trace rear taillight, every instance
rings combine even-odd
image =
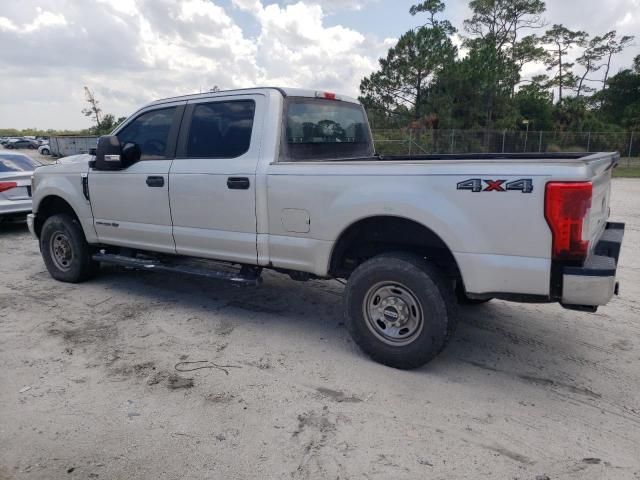
[[[17,183],[15,182],[0,182],[0,192],[3,192],[11,189],[17,187]]]
[[[553,238],[552,255],[553,260],[584,260],[588,254],[589,240],[583,238],[583,228],[588,211],[591,205],[592,193],[592,184],[588,182],[550,182],[546,184],[545,203],[545,217],[551,229]]]

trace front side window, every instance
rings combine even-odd
[[[299,161],[345,159],[371,156],[373,152],[366,118],[362,107],[356,104],[332,100],[308,98],[290,98],[286,105],[284,149],[285,161]]]
[[[140,148],[142,153],[141,160],[153,160],[170,158],[172,153],[168,152],[169,134],[171,128],[176,107],[172,107],[158,110],[153,110],[142,114],[136,118],[117,134],[117,136],[122,146],[126,143],[136,143]]]
[[[255,111],[255,102],[251,100],[236,100],[196,104],[193,111],[188,137],[186,154],[188,158],[233,158],[241,156],[249,150]]]

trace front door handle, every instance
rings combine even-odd
[[[148,176],[146,180],[146,184],[150,187],[163,187],[164,185],[164,177],[160,176]]]
[[[250,185],[250,180],[246,177],[229,177],[227,181],[227,185],[229,189],[249,189]]]

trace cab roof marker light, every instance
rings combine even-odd
[[[322,98],[332,100],[340,100],[340,99],[335,93],[331,92],[326,92],[316,91],[315,93],[315,97],[318,98]]]

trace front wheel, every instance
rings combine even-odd
[[[350,277],[345,292],[346,323],[354,340],[366,354],[378,362],[398,369],[410,369],[419,367],[427,363],[443,350],[453,333],[456,323],[456,304],[452,288],[439,270],[419,256],[402,252],[379,255],[361,264]]]
[[[99,268],[99,263],[92,259],[92,250],[87,242],[82,229],[77,219],[68,214],[59,214],[49,217],[44,223],[40,237],[40,247],[46,267],[52,277],[63,282],[77,283],[88,279],[95,275]]]

